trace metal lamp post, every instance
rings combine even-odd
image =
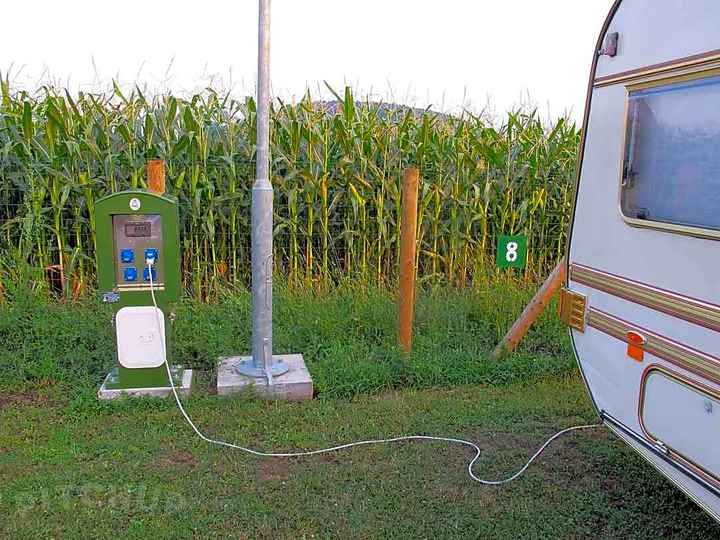
[[[273,189],[270,180],[270,153],[269,146],[270,126],[269,122],[270,96],[270,0],[259,0],[257,111],[256,179],[252,189],[251,224],[252,278],[252,358],[238,363],[235,370],[240,374],[253,377],[265,377],[272,383],[272,377],[284,374],[288,371],[288,366],[280,360],[273,357],[272,338],[273,219]]]

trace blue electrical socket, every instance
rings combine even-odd
[[[146,248],[144,252],[144,256],[145,260],[149,259],[153,259],[156,263],[158,261],[159,257],[158,249],[156,248]]]
[[[125,268],[124,271],[124,280],[127,282],[132,282],[136,281],[137,277],[137,272],[136,268],[132,267],[130,268]]]
[[[150,277],[149,270],[146,266],[143,271],[143,275],[144,281],[150,281]],[[153,283],[156,283],[157,273],[155,268],[152,268],[152,275]]]
[[[134,250],[130,249],[122,249],[120,252],[120,259],[122,263],[130,263],[134,262]]]

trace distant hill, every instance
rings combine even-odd
[[[429,113],[437,117],[447,118],[453,115],[438,112],[431,109],[424,109],[401,104],[390,103],[375,101],[359,101],[354,101],[356,108],[369,107],[373,109],[378,109],[380,118],[389,118],[403,116],[409,111],[414,117],[421,117],[424,113]],[[342,110],[343,102],[338,100],[327,100],[325,101],[313,101],[313,106],[320,110],[324,109],[328,115],[332,115],[339,114]]]

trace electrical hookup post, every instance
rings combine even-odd
[[[251,240],[252,262],[252,356],[219,358],[217,388],[218,394],[225,395],[253,386],[259,396],[272,399],[307,400],[313,397],[313,383],[301,354],[273,355],[273,190],[270,177],[270,124],[269,119],[270,97],[270,0],[259,0],[258,35],[257,123],[256,177],[252,190],[251,220],[252,230]]]
[[[174,319],[173,306],[181,297],[178,207],[176,199],[165,194],[165,178],[164,163],[159,160],[150,160],[147,167],[149,189],[118,192],[96,201],[98,283],[103,302],[112,305],[116,347],[115,354],[117,365],[106,377],[98,393],[99,399],[113,399],[124,395],[165,397],[171,393],[168,371],[175,387],[182,393],[189,393],[192,381],[192,370],[185,369],[172,358],[172,349],[167,337],[166,329]],[[170,369],[164,365],[167,359]]]

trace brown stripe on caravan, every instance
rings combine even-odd
[[[635,332],[641,334],[646,340],[643,346],[644,351],[669,362],[676,366],[716,383],[720,385],[720,358],[708,354],[633,324],[592,307],[588,313],[587,325],[624,342],[628,343],[628,332]]]
[[[720,332],[720,306],[659,288],[583,265],[575,263],[570,266],[570,279],[593,288],[687,321]]]
[[[715,390],[657,364],[651,364],[644,371],[641,377],[640,390],[638,402],[638,420],[643,434],[648,441],[657,446],[658,442],[662,442],[670,457],[682,463],[686,466],[691,468],[695,473],[720,488],[720,479],[709,471],[673,448],[666,445],[665,441],[659,441],[648,429],[645,424],[644,419],[645,392],[649,375],[655,372],[662,373],[667,377],[676,381],[711,398],[720,399],[720,394]]]
[[[596,78],[593,85],[595,88],[632,81],[646,77],[661,75],[677,70],[685,68],[705,67],[720,60],[720,49],[673,60],[615,74]]]

